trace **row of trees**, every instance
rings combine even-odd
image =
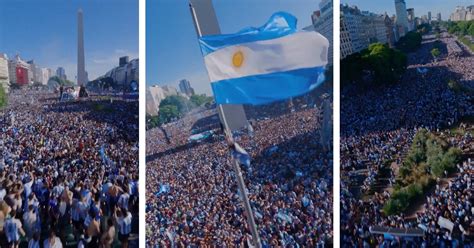
[[[400,167],[395,187],[390,199],[386,203],[383,209],[386,215],[398,214],[405,211],[415,201],[421,198],[426,191],[433,186],[436,179],[442,177],[447,173],[453,172],[456,168],[456,164],[460,162],[462,153],[460,149],[449,146],[446,141],[425,129],[421,129],[415,136],[407,156]]]
[[[447,23],[447,29],[450,34],[453,34],[461,36],[469,35],[474,37],[474,20],[470,20],[472,21],[465,21],[451,22]]]
[[[355,84],[368,86],[393,83],[399,80],[400,76],[405,72],[407,64],[407,58],[405,54],[397,50],[389,48],[387,44],[375,43],[370,45],[368,49],[364,49],[359,53],[355,53],[341,60],[341,81],[342,85]]]
[[[160,102],[159,111],[158,116],[147,116],[147,128],[153,128],[165,124],[178,119],[182,117],[194,108],[201,106],[208,106],[214,99],[203,94],[201,95],[193,95],[188,99],[182,96],[178,95],[169,96]]]
[[[7,105],[7,101],[8,101],[6,93],[4,88],[1,84],[0,87],[0,109],[6,106]]]

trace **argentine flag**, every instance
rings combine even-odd
[[[329,43],[327,39],[315,31],[296,31],[297,19],[289,13],[279,12],[272,15],[269,21],[263,26],[259,28],[248,28],[234,34],[202,36],[199,41],[215,98],[217,104],[250,104],[255,105],[268,103],[304,94],[319,86],[324,80],[324,73],[328,60],[328,51]]]

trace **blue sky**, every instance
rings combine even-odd
[[[427,15],[428,11],[432,11],[432,18],[436,16],[437,13],[441,13],[443,20],[447,20],[449,16],[454,10],[456,6],[466,6],[474,4],[472,0],[405,0],[407,8],[415,8],[415,14],[418,18],[424,15]],[[375,13],[382,13],[386,12],[390,15],[395,14],[395,7],[394,0],[341,0],[342,4],[356,5],[362,10],[368,10]]]
[[[147,0],[147,28],[147,35],[146,39],[147,47],[147,85],[162,84],[177,85],[179,79],[188,79],[197,93],[211,93],[207,74],[203,64],[203,59],[197,41],[196,34],[188,5],[188,0]],[[229,0],[213,0],[214,6],[222,33],[234,33],[245,27],[263,25],[274,12],[281,11],[286,11],[298,17],[298,28],[302,28],[311,24],[311,15],[313,11],[319,9],[320,0],[260,0],[256,1],[248,0],[233,1]]]
[[[34,59],[39,66],[51,68],[55,71],[58,66],[65,67],[68,78],[75,81],[77,66],[77,10],[82,7],[84,14],[84,33],[86,68],[90,80],[102,75],[118,64],[118,57],[128,54],[132,58],[138,58],[138,1],[133,0],[11,0],[0,0],[0,52],[12,57],[17,53],[25,60]]]

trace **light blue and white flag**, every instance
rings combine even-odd
[[[289,13],[279,12],[272,15],[269,21],[263,26],[259,28],[247,28],[235,34],[213,35],[201,37],[199,41],[210,80],[216,103],[221,104],[264,104],[305,94],[318,86],[324,81],[324,73],[328,60],[328,51],[329,43],[327,39],[315,31],[296,31],[297,19]]]

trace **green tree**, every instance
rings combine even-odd
[[[472,21],[469,28],[467,30],[467,34],[473,37],[474,37],[474,21]]]
[[[147,114],[146,117],[146,125],[147,129],[151,129],[157,127],[161,125],[159,118],[159,116],[152,116]]]
[[[204,94],[200,95],[195,94],[190,97],[190,101],[196,106],[201,106],[207,103],[212,101],[212,97],[208,97]]]
[[[177,95],[173,95],[165,98],[160,104],[160,112],[162,107],[167,105],[171,105],[176,107],[180,116],[181,116],[188,112],[192,109],[193,105],[189,100],[182,96]]]
[[[173,105],[166,105],[162,106],[160,105],[159,113],[158,118],[159,118],[158,122],[159,124],[163,124],[168,123],[180,117],[180,113],[178,110],[177,106]]]
[[[399,51],[390,48],[385,44],[377,43],[373,43],[366,49],[358,53],[349,56],[341,60],[341,69],[344,73],[341,74],[341,82],[343,86],[354,83],[369,86],[375,84],[379,84],[392,83],[396,82],[405,71],[407,60],[406,55]]]
[[[439,49],[437,48],[433,48],[431,51],[432,56],[435,58],[435,59],[439,57],[441,53]]]
[[[74,86],[74,82],[71,81],[66,79],[63,79],[57,76],[55,76],[51,77],[48,81],[53,80],[51,81],[56,81],[59,85],[66,86]]]
[[[7,105],[7,101],[8,101],[6,93],[4,88],[3,85],[0,85],[0,108],[2,108],[6,106]]]

